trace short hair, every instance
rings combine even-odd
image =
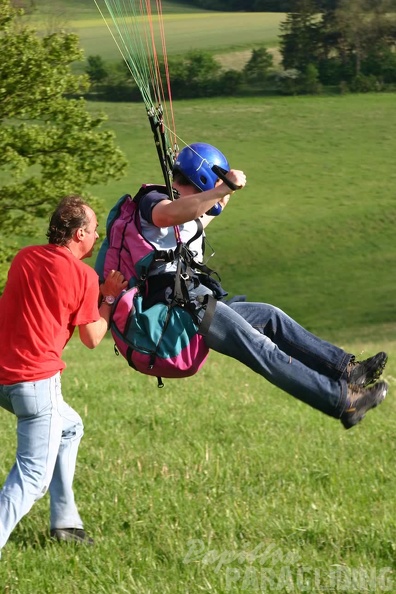
[[[72,238],[75,231],[80,228],[84,228],[90,223],[85,208],[88,206],[79,195],[71,195],[63,198],[59,203],[57,207],[51,216],[48,229],[46,235],[48,239],[49,243],[62,246],[66,245]]]
[[[195,187],[191,180],[180,171],[178,169],[174,169],[173,172],[173,181],[178,183],[179,185],[184,186],[191,186],[191,185]]]

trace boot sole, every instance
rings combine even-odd
[[[376,365],[373,369],[372,376],[371,373],[372,369],[368,369],[364,375],[362,381],[356,380],[358,381],[353,382],[353,385],[364,388],[369,386],[378,380],[382,374],[386,366],[388,359],[388,355],[384,352],[384,357],[380,363]]]
[[[384,382],[380,382],[374,389],[374,387],[370,390],[374,390],[376,388],[375,393],[368,393],[361,404],[358,410],[352,413],[346,413],[344,418],[341,418],[341,422],[345,429],[350,429],[361,421],[365,416],[368,411],[375,408],[382,403],[386,396],[388,391],[388,385]]]

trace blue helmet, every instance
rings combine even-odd
[[[177,157],[173,168],[173,172],[179,172],[192,182],[192,184],[201,191],[213,189],[218,179],[218,175],[211,169],[216,165],[222,169],[225,173],[229,171],[230,167],[226,158],[218,149],[211,145],[203,143],[194,143],[183,148]]]

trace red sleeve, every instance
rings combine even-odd
[[[98,308],[99,292],[99,283],[98,276],[94,270],[87,266],[86,267],[85,286],[82,294],[82,298],[79,307],[73,314],[70,319],[71,325],[76,326],[83,325],[100,320],[100,316]]]

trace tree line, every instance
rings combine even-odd
[[[249,12],[279,12],[283,13],[291,11],[298,10],[297,2],[294,0],[190,0],[189,4],[191,4],[204,9],[211,10],[232,12],[236,11]],[[336,9],[339,0],[320,0],[317,3],[319,9]]]
[[[271,78],[271,69],[273,65],[273,59],[266,47],[259,47],[252,50],[251,57],[241,70],[230,69],[224,70],[221,65],[211,53],[199,50],[188,51],[184,56],[169,58],[168,64],[171,77],[172,95],[173,99],[185,99],[218,96],[228,96],[260,92],[267,87]],[[100,55],[92,55],[87,57],[87,65],[86,72],[90,80],[90,90],[86,95],[87,99],[106,101],[141,101],[141,92],[135,81],[131,76],[130,71],[123,61],[115,63],[104,61]],[[160,69],[163,78],[162,85],[166,89],[166,71],[164,65],[160,61]]]
[[[285,21],[281,24],[280,47],[284,72],[296,72],[298,77],[316,81],[317,85],[332,86],[337,85],[345,90],[356,91],[370,91],[395,90],[396,78],[396,4],[394,0],[338,0],[336,9],[325,7],[319,10],[318,0],[296,0],[294,5],[300,9],[287,14]]]
[[[281,63],[274,67],[271,53],[264,46],[253,49],[250,58],[242,70],[223,70],[215,58],[208,52],[194,51],[170,60],[170,70],[172,74],[172,91],[174,99],[180,99],[227,95],[244,95],[255,93],[301,94],[306,93],[315,94],[329,90],[343,92],[392,91],[396,89],[396,25],[395,0],[311,0],[292,0],[294,10],[286,14],[280,29],[279,44]],[[110,101],[140,100],[140,93],[123,62],[117,65],[106,64],[100,56],[88,56],[87,73],[92,84],[90,97]]]

